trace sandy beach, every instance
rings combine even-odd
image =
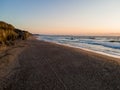
[[[0,90],[120,90],[120,59],[118,59],[98,54],[75,48],[59,45],[53,43],[41,41],[32,38],[28,39],[30,40],[24,41],[8,50],[9,54],[10,55],[12,54],[12,56],[4,56],[10,59],[2,68],[0,68],[0,79],[1,79],[0,86]],[[2,64],[4,62],[0,62],[2,66]],[[5,73],[7,74],[3,74],[3,72]]]

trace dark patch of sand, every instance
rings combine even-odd
[[[12,72],[16,72],[9,78],[9,84],[6,84],[6,87],[3,87],[3,90],[120,90],[120,65],[119,61],[120,59],[117,59],[98,54],[97,54],[79,49],[72,48],[65,46],[59,45],[52,43],[42,41],[34,40],[36,39],[31,39],[29,40],[24,44],[28,46],[26,48],[18,57],[19,64],[18,67],[13,69]]]

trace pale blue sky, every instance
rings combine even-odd
[[[5,21],[14,25],[18,28],[25,29],[33,33],[48,34],[80,34],[99,33],[120,33],[120,0],[1,0],[0,3],[0,20]]]

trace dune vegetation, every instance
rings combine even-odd
[[[14,43],[15,41],[20,39],[23,40],[27,39],[31,34],[27,31],[22,30],[18,29],[17,29],[12,25],[2,21],[0,21],[0,46],[7,45],[15,44]]]

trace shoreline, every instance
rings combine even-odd
[[[120,63],[120,56],[113,55],[102,52],[92,50],[88,49],[75,46],[64,44],[59,43],[55,42],[46,41],[44,40],[39,40],[41,41],[42,41],[55,44],[68,47],[73,48],[77,50],[78,48],[78,50],[82,50],[88,52],[95,54],[99,54],[97,55],[102,56],[112,58],[116,61]],[[36,39],[38,40],[40,39]],[[116,59],[118,60],[115,60]]]
[[[45,39],[45,38],[41,36],[42,37],[38,36],[37,38],[38,40],[42,39],[43,41],[56,43],[57,44],[63,45],[75,48],[79,48],[85,50],[93,52],[100,54],[105,55],[116,58],[120,59],[119,51],[119,47],[118,49],[116,48],[117,49],[108,47],[103,48],[102,47],[104,47],[104,43],[103,46],[101,45],[96,45],[95,47],[98,47],[94,49],[94,45],[92,47],[92,44],[87,45],[84,47],[85,42],[82,47],[82,43],[78,43],[77,41],[77,45],[75,41],[75,43],[71,41],[69,43],[69,39],[67,43],[66,39],[64,42],[60,43],[60,40],[58,39],[59,40],[55,39],[57,40],[52,39],[54,40]],[[113,46],[114,48],[114,44],[113,42]],[[110,42],[108,45],[109,47]],[[111,44],[110,46],[112,47]],[[115,47],[117,47],[116,45]]]
[[[32,90],[43,90],[41,89],[48,90],[69,90],[67,89],[74,90],[108,90],[106,89],[113,90],[119,90],[120,80],[119,81],[120,75],[120,63],[116,60],[120,60],[118,59],[112,58],[105,55],[103,55],[87,51],[84,50],[71,47],[43,41],[35,39],[35,37],[31,37],[31,38],[27,40],[22,43],[24,50],[18,54],[16,53],[16,54],[17,59],[12,60],[14,62],[18,61],[18,64],[14,64],[16,65],[12,70],[11,68],[11,73],[13,73],[9,79],[3,83],[1,84],[6,84],[5,86],[3,85],[3,89],[0,88],[1,90]],[[15,51],[14,50],[14,54],[16,52],[19,50]]]

